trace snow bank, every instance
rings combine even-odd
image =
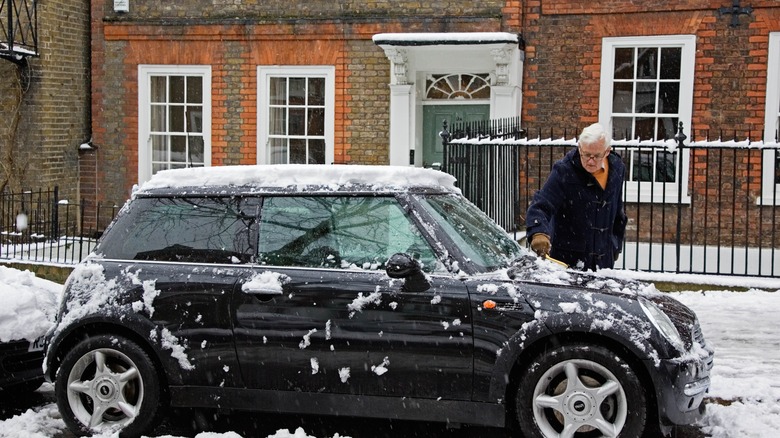
[[[24,339],[32,341],[46,333],[53,324],[62,289],[61,285],[50,281],[38,278],[31,272],[0,266],[0,300],[3,304],[0,308],[0,342]]]

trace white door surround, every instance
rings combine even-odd
[[[471,33],[386,33],[373,35],[373,42],[381,47],[390,61],[390,132],[389,161],[391,165],[409,165],[410,151],[422,146],[422,107],[425,95],[426,77],[431,74],[466,73],[489,73],[491,85],[490,100],[490,118],[517,117],[521,111],[522,64],[524,56],[518,35],[504,32],[475,32]],[[422,153],[416,153],[414,166],[422,166]]]

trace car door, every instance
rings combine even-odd
[[[248,387],[258,389],[455,399],[469,399],[471,395],[472,363],[472,327],[467,291],[461,282],[440,269],[433,251],[393,196],[281,196],[265,198],[260,224],[259,264],[253,276],[242,282],[236,294],[235,339],[243,378]],[[431,289],[421,292],[404,291],[403,281],[389,279],[384,270],[384,262],[395,252],[414,252],[429,273]]]
[[[232,337],[231,298],[237,279],[242,276],[254,251],[250,244],[253,225],[259,202],[258,198],[224,197],[150,197],[136,199],[127,210],[121,220],[101,243],[100,252],[106,259],[103,263],[107,276],[127,285],[128,295],[141,297],[133,304],[133,309],[151,319],[158,327],[148,335],[159,342],[167,360],[178,361],[185,383],[193,385],[216,386],[242,386]]]

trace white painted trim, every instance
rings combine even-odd
[[[490,118],[516,117],[520,115],[522,92],[523,53],[516,42],[516,35],[497,32],[478,35],[454,33],[450,34],[376,34],[373,39],[383,50],[391,65],[388,76],[390,90],[390,143],[387,160],[392,164],[409,165],[409,150],[415,150],[415,166],[422,166],[423,105],[445,105],[490,104]],[[458,73],[489,73],[491,78],[491,97],[486,100],[423,101],[425,79],[428,74],[454,74]],[[421,37],[425,41],[449,41],[453,44],[405,44],[410,41],[419,41]]]
[[[618,47],[643,47],[682,46],[680,81],[680,97],[678,117],[683,124],[685,132],[689,139],[692,114],[695,65],[696,53],[696,35],[666,35],[658,36],[611,37],[602,39],[601,78],[599,101],[599,122],[611,133],[612,98],[613,84],[612,77],[614,62],[614,49]],[[627,202],[678,202],[678,188],[677,183],[651,183],[655,186],[650,191],[650,183],[633,182],[629,181],[626,185],[624,196]],[[682,197],[681,202],[690,204],[691,200],[688,194],[689,166],[689,151],[685,150],[681,157],[681,165],[683,170],[682,183]]]
[[[412,126],[412,116],[414,108],[414,85],[390,85],[390,119],[396,121],[396,123],[391,123],[389,135],[389,164],[396,166],[409,166],[409,152],[413,143],[413,132],[410,128]]]
[[[335,66],[257,66],[257,164],[268,164],[268,151],[267,147],[268,137],[268,115],[265,111],[269,104],[268,88],[269,84],[269,78],[273,76],[298,77],[325,77],[325,164],[333,164],[335,157]]]
[[[203,80],[203,89],[202,93],[203,105],[203,121],[202,132],[204,143],[204,166],[211,166],[212,146],[212,67],[208,65],[146,65],[140,64],[138,68],[138,184],[142,183],[150,179],[152,174],[150,133],[151,129],[150,114],[148,110],[150,103],[150,77],[158,75],[172,75],[201,76]]]
[[[767,69],[767,77],[765,115],[763,139],[765,143],[776,141],[775,137],[778,123],[778,112],[780,112],[780,32],[771,32],[769,35]],[[761,196],[756,202],[760,205],[780,205],[780,185],[774,183],[775,151],[767,149],[763,152],[762,167],[762,186]]]

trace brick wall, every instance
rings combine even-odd
[[[20,167],[9,189],[34,188],[59,186],[62,197],[71,199],[78,198],[78,146],[89,140],[89,106],[86,101],[89,91],[89,4],[70,0],[51,0],[38,3],[38,46],[40,57],[31,57],[23,75],[28,77],[17,138],[20,143],[16,147],[16,161]],[[7,61],[0,61],[0,87],[7,87],[17,66]],[[4,100],[0,110],[0,116],[5,120],[9,119],[10,102]],[[9,95],[3,91],[0,99],[8,99]]]
[[[383,51],[370,40],[374,34],[384,32],[432,32],[517,31],[520,21],[519,1],[492,0],[481,2],[444,1],[429,2],[384,0],[314,1],[193,0],[185,3],[131,0],[129,13],[115,13],[110,0],[92,0],[93,26],[93,132],[97,148],[95,196],[98,201],[122,203],[138,177],[138,86],[137,69],[139,64],[208,65],[212,66],[212,165],[257,163],[257,67],[264,65],[327,65],[335,67],[334,161],[338,163],[385,164],[389,163],[389,63]]]
[[[185,2],[167,2],[156,0],[130,0],[129,15],[134,19],[185,18],[201,20],[208,19],[231,19],[238,18],[252,22],[259,20],[299,19],[354,18],[360,17],[365,18],[424,17],[462,17],[491,15],[498,16],[505,5],[504,0],[485,0],[478,2],[452,1],[432,1],[428,2],[400,0],[344,0],[337,2],[330,0],[192,0]],[[112,12],[113,0],[103,0],[102,3]]]
[[[768,1],[755,1],[750,3],[754,9],[751,17],[741,16],[739,28],[730,27],[731,15],[719,15],[717,9],[726,4],[702,0],[689,0],[680,2],[617,0],[598,2],[574,2],[566,0],[530,0],[523,7],[523,32],[527,45],[524,80],[524,102],[522,119],[525,127],[531,129],[557,127],[580,128],[597,120],[601,59],[601,39],[607,37],[654,35],[697,35],[697,51],[692,124],[699,138],[709,129],[759,131],[763,129],[763,109],[766,86],[766,64],[768,32],[780,31],[780,3]]]

